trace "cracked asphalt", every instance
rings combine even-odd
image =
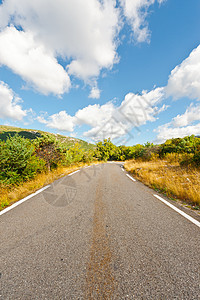
[[[51,187],[2,215],[0,219],[0,299],[137,299],[200,299],[200,228],[195,225],[154,197],[155,192],[137,181],[133,182],[126,176],[126,172],[122,172],[120,164],[113,163],[93,166],[70,176],[65,177],[53,183]]]

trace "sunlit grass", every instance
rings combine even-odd
[[[191,166],[187,167],[181,166],[178,161],[174,161],[174,163],[171,158],[168,160],[157,160],[145,162],[133,160],[125,162],[125,169],[130,172],[133,173],[136,178],[140,180],[147,185],[153,188],[165,193],[167,196],[179,199],[189,204],[194,205],[200,206],[200,170]]]
[[[33,179],[22,184],[21,185],[10,188],[6,188],[0,187],[0,210],[1,210],[12,204],[17,201],[33,193],[44,186],[45,186],[51,183],[55,180],[64,176],[86,165],[91,165],[88,163],[79,163],[69,167],[59,167],[53,171],[39,174]],[[98,163],[96,162],[95,162],[91,164]]]

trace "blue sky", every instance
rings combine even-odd
[[[36,129],[77,137],[94,142],[110,137],[114,143],[132,145],[149,141],[158,143],[173,137],[181,137],[192,134],[200,135],[200,22],[200,0],[187,1],[173,0],[106,0],[102,1],[94,0],[65,0],[52,1],[6,0],[0,3],[0,124]]]

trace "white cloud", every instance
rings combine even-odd
[[[173,122],[172,122],[174,127],[178,127],[187,126],[192,123],[196,121],[200,121],[200,105],[193,106],[195,105],[191,104],[187,109],[185,113],[181,115],[177,115],[173,120]]]
[[[119,107],[115,107],[111,101],[101,106],[96,104],[88,106],[88,107],[78,111],[76,115],[77,120],[82,124],[86,124],[91,126],[92,128],[88,131],[83,134],[88,137],[89,137],[95,141],[110,137],[112,139],[119,138],[129,133],[134,127],[138,127],[145,124],[149,121],[152,122],[156,119],[156,114],[161,112],[166,107],[163,107],[160,111],[157,106],[156,105],[164,98],[163,88],[158,88],[149,92],[143,91],[142,95],[138,95],[131,93],[127,94]]]
[[[67,111],[60,111],[59,113],[49,116],[47,120],[42,117],[38,117],[37,120],[41,123],[45,124],[48,127],[57,129],[61,131],[65,131],[72,132],[74,129],[74,117],[72,117],[65,112]]]
[[[91,91],[89,95],[89,98],[98,99],[100,98],[100,90],[96,87],[92,87]]]
[[[61,65],[58,64],[58,63],[50,51],[47,51],[43,45],[35,42],[34,38],[31,32],[27,32],[19,31],[13,27],[8,27],[0,33],[0,63],[9,67],[13,72],[18,74],[26,81],[32,85],[36,89],[41,92],[45,94],[52,93],[58,95],[62,94],[69,89],[70,85],[70,80],[68,75]]]
[[[105,138],[111,138],[111,140],[118,139],[122,140],[123,137],[133,138],[131,131],[133,128],[137,128],[149,122],[155,121],[157,117],[160,113],[168,108],[168,106],[164,104],[165,105],[160,106],[161,101],[165,98],[164,88],[157,88],[149,92],[143,91],[141,95],[136,94],[132,93],[127,94],[122,102],[118,107],[114,106],[112,102],[108,102],[108,103],[101,106],[96,104],[95,105],[91,105],[83,109],[78,111],[75,116],[77,120],[75,121],[81,125],[86,124],[92,128],[84,133],[84,136],[90,138],[94,141],[102,140]]]
[[[163,89],[161,88],[148,92],[150,93],[144,91],[142,95],[138,95],[131,93],[127,94],[119,107],[115,107],[111,101],[101,106],[96,104],[95,105],[91,105],[83,109],[78,111],[76,114],[77,121],[82,124],[86,124],[92,127],[89,131],[85,132],[84,135],[91,138],[95,141],[110,137],[112,139],[118,138],[126,134],[134,127],[138,127],[144,124],[149,121],[155,121],[155,115],[158,111],[158,108],[154,106],[162,99],[163,95]]]
[[[197,124],[184,127],[170,127],[171,123],[169,123],[164,125],[157,127],[159,128],[155,131],[159,133],[158,134],[156,140],[156,142],[161,143],[165,142],[167,139],[174,138],[182,138],[186,136],[195,135],[200,135],[200,123]]]
[[[111,102],[101,105],[97,104],[91,105],[77,111],[75,116],[70,116],[64,110],[58,113],[48,117],[47,121],[44,117],[39,117],[38,121],[45,124],[49,127],[64,131],[73,131],[75,126],[86,125],[92,127],[88,131],[84,132],[84,136],[89,137],[94,141],[101,140],[105,138],[109,138],[114,139],[119,138],[129,133],[134,127],[138,127],[147,123],[155,121],[157,114],[166,109],[165,105],[159,108],[156,106],[160,103],[164,96],[164,92],[163,88],[157,88],[149,92],[144,91],[140,96],[132,93],[129,93],[118,107]]]
[[[184,97],[187,97],[192,99],[196,99],[200,100],[200,45],[190,53],[189,57],[185,59],[182,63],[174,68],[171,73],[169,77],[168,84],[166,88],[166,92],[168,96],[172,96],[176,99]]]
[[[91,85],[91,83],[97,80],[101,70],[108,69],[112,69],[114,63],[118,63],[119,59],[117,52],[119,33],[122,27],[122,14],[124,13],[128,21],[131,25],[136,39],[139,42],[145,41],[149,39],[149,32],[146,20],[149,8],[154,2],[162,3],[164,0],[123,0],[119,1],[120,5],[116,4],[117,0],[56,0],[36,0],[32,1],[28,0],[4,0],[0,7],[0,26],[1,44],[0,63],[4,64],[38,90],[45,94],[52,93],[57,95],[61,95],[69,90],[70,84],[69,74],[81,79],[87,84]],[[100,91],[96,85],[92,87],[89,97],[97,100],[100,96]],[[66,70],[57,62],[60,57],[64,63]],[[16,30],[11,26],[15,26]]]
[[[156,105],[157,104],[164,98],[164,89],[162,88],[156,88],[156,89],[149,91],[151,92],[143,91],[141,95],[137,94],[130,93],[126,95],[124,100],[121,104],[119,108],[120,114],[124,115],[122,120],[126,121],[129,120],[135,126],[139,126],[144,124],[148,121],[154,121],[157,113],[159,113],[158,108]]]
[[[155,0],[120,0],[120,2],[122,6],[124,11],[124,15],[125,15],[132,28],[135,40],[138,42],[149,42],[150,38],[150,33],[146,19],[148,12],[149,7],[154,4],[157,1]],[[160,4],[166,0],[157,0],[158,3]]]
[[[75,116],[77,121],[76,122],[81,125],[85,124],[90,126],[93,127],[98,126],[98,124],[101,124],[111,118],[115,108],[112,102],[109,102],[101,106],[98,104],[90,105],[82,109],[78,110]]]
[[[8,85],[1,81],[0,82],[0,118],[4,119],[21,120],[26,116],[27,113],[24,109],[23,111],[22,106],[18,104],[23,101],[15,95],[13,91]]]
[[[195,49],[194,49],[186,59],[179,65],[174,68],[170,74],[167,86],[164,89],[165,94],[165,98],[171,96],[175,99],[186,97],[191,99],[195,99],[200,100],[200,45]],[[200,106],[198,103],[197,105],[191,104],[186,110],[184,114],[180,115],[180,114],[173,118],[172,121],[157,128],[158,129],[153,130],[158,133],[156,141],[160,143],[170,138],[184,137],[185,136],[194,134],[195,135],[200,135],[200,123],[197,121],[200,121]]]
[[[143,91],[141,95],[130,93],[127,94],[122,102],[119,106],[115,106],[112,102],[108,102],[104,105],[94,104],[81,109],[73,116],[69,116],[66,112],[62,112],[63,116],[63,119],[59,118],[60,122],[53,122],[54,128],[59,128],[66,118],[71,125],[71,130],[68,130],[69,126],[66,126],[67,130],[72,131],[75,126],[83,125],[87,125],[91,127],[88,131],[84,132],[84,136],[89,137],[95,141],[110,137],[112,139],[119,138],[127,134],[135,127],[139,127],[149,122],[155,121],[160,113],[169,107],[161,102],[169,96],[169,85],[172,84],[173,79],[181,78],[176,74],[182,69],[185,73],[189,72],[195,68],[195,61],[198,66],[198,55],[199,47],[192,52],[188,59],[187,59],[179,66],[172,73],[169,79],[169,83],[167,87],[155,88],[149,92]],[[199,124],[194,124],[194,122],[200,121],[200,105],[195,106],[192,104],[187,109],[185,113],[181,115],[177,115],[172,121],[159,127],[154,131],[158,132],[157,140],[161,142],[171,137],[181,137],[192,134],[200,134],[199,129]],[[184,88],[184,82],[181,81],[178,89],[179,93],[184,90],[184,97],[190,94],[192,98],[197,98],[198,94],[198,74],[198,69],[196,73],[191,72],[191,76],[188,75],[192,82],[196,83],[188,86],[185,93]],[[52,124],[52,120],[59,116],[60,113],[49,117],[48,121],[44,121],[48,126]],[[188,92],[191,88],[193,92]],[[183,95],[177,95],[180,97]]]
[[[99,124],[95,127],[86,132],[84,132],[84,136],[87,137],[96,142],[100,140],[111,138],[109,139],[113,140],[119,138],[127,134],[130,129],[130,125],[122,123],[122,122],[119,121],[115,122],[117,121],[113,118],[112,118],[108,120],[108,121],[101,124]]]
[[[182,137],[190,135],[200,135],[200,123],[199,121],[196,125],[195,123],[200,120],[200,105],[193,106],[195,105],[191,104],[186,110],[184,114],[180,115],[178,115],[172,119],[172,121],[168,123],[158,127],[154,132],[158,132],[157,139],[158,142],[163,142],[168,139],[171,138],[175,138]]]
[[[0,7],[0,28],[5,28],[10,22],[15,26],[19,26],[27,33],[31,32],[36,42],[40,44],[45,45],[45,49],[49,49],[50,53],[54,53],[54,57],[62,57],[68,61],[68,72],[86,81],[92,77],[97,77],[102,68],[112,68],[113,64],[117,61],[117,51],[116,53],[117,44],[116,40],[119,29],[119,9],[115,7],[115,0],[105,0],[101,1],[95,0],[70,0],[66,1],[60,0],[36,0],[32,1],[24,0],[5,0]]]

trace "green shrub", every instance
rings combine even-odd
[[[195,152],[192,161],[193,159],[194,164],[198,167],[200,167],[200,146],[198,146]]]
[[[72,148],[71,146],[69,150],[68,151],[68,158],[70,158],[71,163],[77,163],[83,161],[84,154],[84,150],[80,147],[79,143],[76,143]]]
[[[34,162],[33,164],[34,159],[32,156],[34,152],[34,147],[30,141],[16,134],[13,137],[9,136],[5,142],[0,142],[0,179],[1,183],[8,185],[13,184],[17,184],[30,177],[32,177],[36,174],[37,170],[41,168],[41,162]]]
[[[35,154],[31,156],[27,163],[26,167],[23,172],[23,178],[27,180],[32,178],[36,176],[39,172],[40,173],[46,169],[46,163],[43,159],[39,158],[38,158]]]

